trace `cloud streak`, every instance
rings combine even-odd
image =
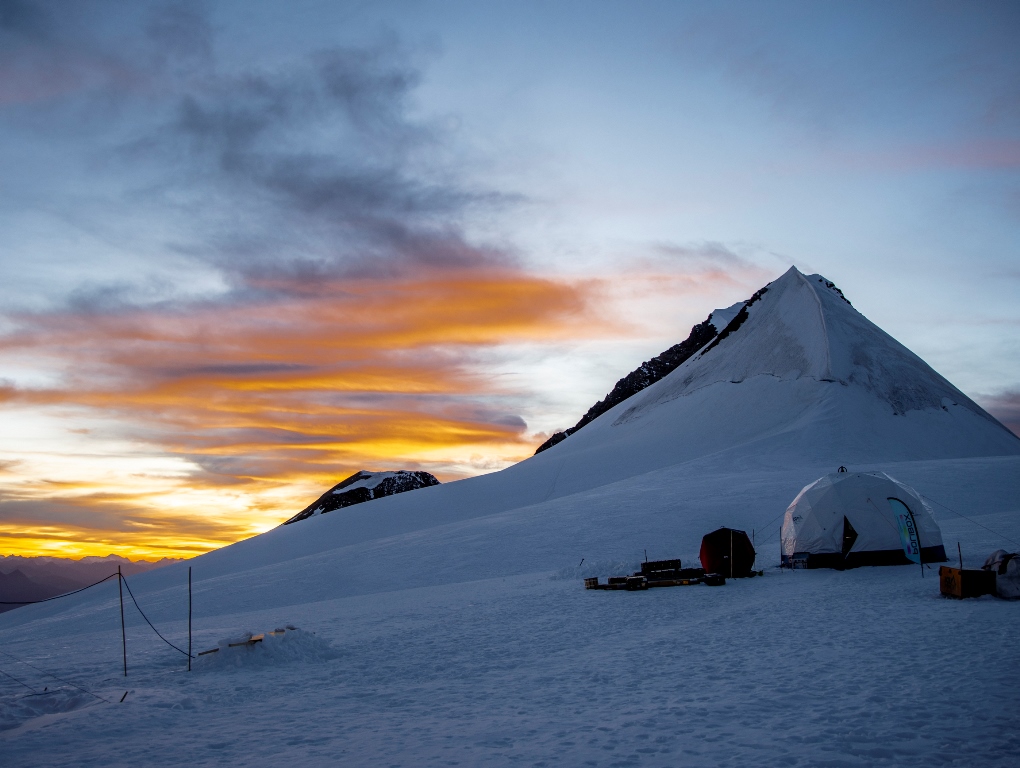
[[[998,394],[981,398],[981,403],[985,409],[1020,438],[1020,391],[1007,391]]]
[[[8,386],[4,392],[6,406],[48,410],[70,421],[100,418],[115,435],[182,462],[182,476],[161,494],[79,482],[55,484],[40,479],[10,487],[7,494],[20,503],[70,505],[75,509],[140,507],[154,520],[178,516],[154,511],[171,494],[184,489],[211,494],[242,491],[280,517],[301,504],[301,489],[319,488],[361,468],[424,467],[448,479],[463,474],[472,455],[500,456],[505,463],[525,457],[532,449],[523,420],[504,405],[513,394],[473,367],[474,352],[512,342],[545,343],[612,331],[592,308],[599,284],[553,281],[518,272],[476,270],[471,273],[439,273],[418,280],[350,279],[319,284],[314,291],[273,290],[251,302],[230,301],[103,311],[95,309],[17,316],[17,330],[0,339],[0,359],[16,357],[53,372],[60,384],[46,387]],[[179,540],[197,512],[186,505],[184,518],[160,531],[148,531],[150,546],[168,552],[166,539]],[[233,537],[251,534],[251,512],[233,522]],[[222,535],[193,534],[210,546],[223,544]],[[39,534],[37,544],[44,547],[52,534]],[[296,489],[270,498],[290,484]]]
[[[60,537],[138,548],[142,531],[152,547],[209,548],[265,528],[303,505],[301,492],[316,493],[348,472],[375,467],[426,467],[447,478],[466,473],[477,461],[504,463],[531,454],[524,421],[509,405],[511,392],[475,366],[478,353],[508,344],[542,344],[606,331],[610,325],[593,308],[598,281],[548,280],[526,272],[508,248],[469,240],[461,223],[470,210],[514,204],[514,195],[466,185],[442,118],[415,114],[413,101],[422,75],[413,50],[391,34],[362,45],[335,47],[253,65],[224,58],[202,4],[146,3],[127,13],[108,13],[100,6],[66,12],[63,6],[17,0],[0,11],[0,115],[61,140],[85,121],[102,149],[88,169],[109,200],[93,225],[122,250],[137,250],[138,274],[121,283],[85,282],[37,312],[7,310],[0,325],[0,363],[24,375],[1,383],[0,406],[22,413],[48,414],[100,454],[111,444],[108,466],[126,441],[152,456],[160,469],[133,474],[112,470],[96,481],[94,463],[56,465],[12,464],[0,488],[8,547],[25,517],[24,537],[49,550]],[[181,269],[162,293],[139,289],[153,263],[172,258],[214,277],[215,290],[188,294],[190,276]],[[124,240],[124,221],[148,224],[149,231]],[[223,517],[210,529],[200,507]],[[88,519],[110,535],[92,532]]]

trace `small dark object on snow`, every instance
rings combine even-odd
[[[968,570],[946,566],[940,566],[939,570],[941,594],[949,597],[960,598],[978,597],[983,595],[996,593],[996,581],[994,572],[986,570]]]
[[[683,568],[680,559],[658,561],[647,561],[641,564],[641,570],[630,576],[620,577],[608,577],[608,584],[600,584],[598,577],[584,578],[584,585],[586,589],[638,591],[661,587],[697,585],[703,583],[713,586],[724,584],[725,579],[717,574],[706,574],[702,568]]]
[[[625,583],[626,590],[631,591],[635,591],[648,589],[648,581],[644,576],[634,575],[636,576],[627,577]]]
[[[681,569],[681,562],[678,558],[673,560],[655,561],[647,561],[641,564],[641,573],[646,575],[651,573],[675,571]]]
[[[719,574],[731,578],[745,578],[754,575],[753,566],[757,554],[746,532],[723,527],[703,537],[700,553],[700,560],[706,572]]]

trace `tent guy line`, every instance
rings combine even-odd
[[[58,599],[79,593],[106,581],[119,575],[118,573],[113,573],[94,583],[73,591],[40,600],[30,601],[0,601],[0,605],[26,605],[46,602]]]
[[[1020,542],[1015,541],[1004,535],[985,526],[962,514],[942,503],[926,495],[921,494],[923,498],[942,507],[963,519],[1008,542],[1016,546],[1020,546]]]
[[[142,617],[159,638],[165,643],[174,649],[192,659],[196,657],[178,647],[166,639],[155,627],[143,612],[134,595],[125,577],[122,574],[121,579],[126,587],[131,598]]]
[[[0,674],[29,689],[33,694],[38,693],[35,689],[18,679],[2,670],[0,670]]]
[[[75,688],[106,703],[111,703],[110,701],[72,682],[59,677],[17,657],[4,650],[0,649],[0,653],[41,673],[49,676],[65,684],[70,685]]]

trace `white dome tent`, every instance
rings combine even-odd
[[[919,542],[921,562],[944,562],[946,558],[940,529],[933,519],[930,509],[917,492],[884,473],[844,472],[824,476],[802,489],[786,511],[781,531],[782,565],[790,567],[823,568],[851,568],[860,566],[910,564],[901,538],[898,514],[902,513],[912,519]]]

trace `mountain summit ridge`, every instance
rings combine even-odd
[[[754,293],[750,298],[724,310],[715,310],[705,322],[695,325],[688,339],[641,366],[620,380],[609,395],[590,409],[576,426],[552,436],[535,453],[547,450],[626,401],[629,405],[611,421],[616,426],[641,416],[655,406],[713,384],[742,382],[762,374],[782,380],[805,378],[820,382],[864,389],[889,405],[897,417],[915,411],[959,406],[1013,434],[924,361],[862,315],[833,282],[818,274],[804,275],[793,265],[787,272]]]
[[[910,412],[958,406],[1012,433],[914,353],[859,313],[832,282],[818,274],[806,276],[793,267],[749,300],[730,324],[709,344],[678,367],[655,392],[642,395],[614,420],[619,423],[647,410],[651,405],[680,397],[700,387],[722,382],[739,383],[762,374],[782,380],[809,378],[819,382],[863,389],[889,406],[896,417]]]

